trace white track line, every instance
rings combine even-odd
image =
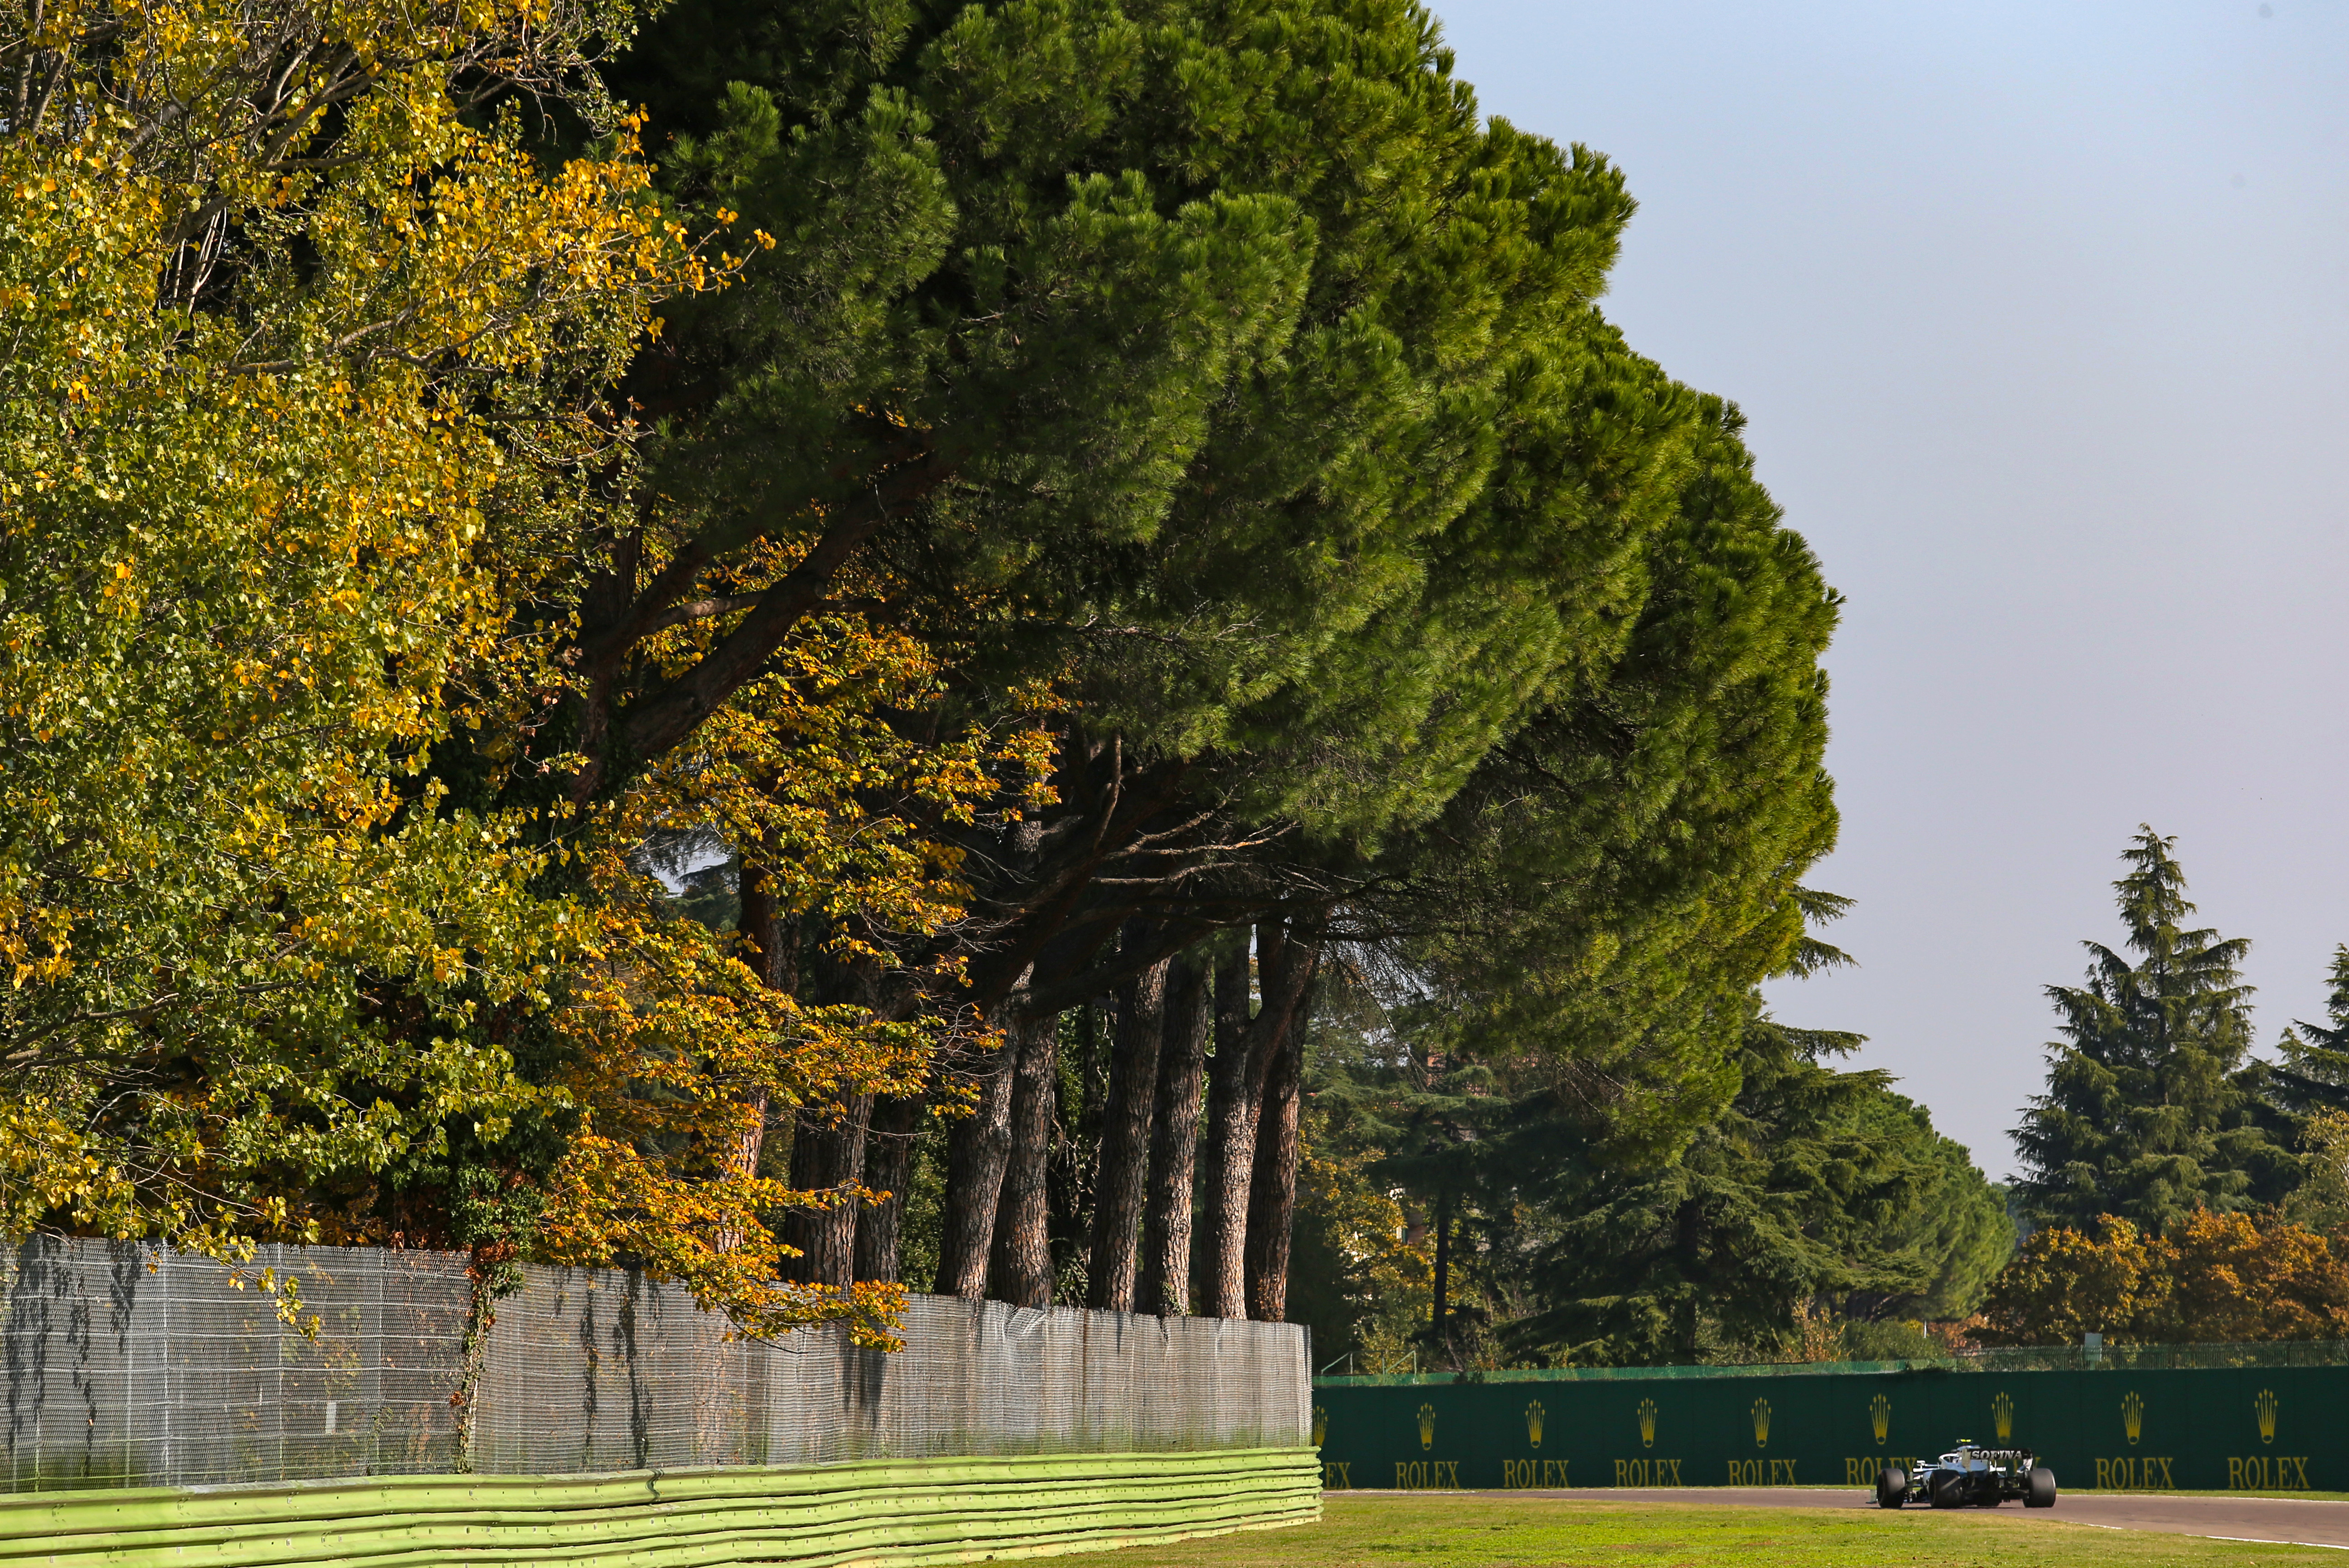
[[[2274,1538],[2235,1537],[2218,1535],[2203,1535],[2189,1532],[2166,1531],[2140,1526],[2116,1525],[2084,1520],[2072,1519],[2050,1521],[2066,1523],[2078,1527],[2104,1529],[2118,1532],[2152,1533],[2178,1533],[2195,1538],[2241,1543],[2281,1544],[2313,1549],[2349,1551],[2349,1544],[2290,1541]]]

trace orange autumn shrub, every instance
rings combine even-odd
[[[2142,1337],[2158,1343],[2349,1338],[2349,1262],[2325,1235],[2286,1220],[2199,1210],[2164,1241],[2170,1287],[2166,1303],[2143,1316]]]
[[[2106,1216],[2101,1241],[2067,1227],[2036,1231],[1993,1283],[1982,1305],[1983,1325],[1972,1332],[1976,1343],[1992,1345],[2078,1343],[2084,1333],[2095,1332],[2116,1337],[2138,1319],[2168,1283],[2158,1258],[2158,1245],[2128,1221]]]
[[[2166,1236],[2149,1236],[2127,1221],[2106,1215],[2099,1238],[2066,1227],[2035,1232],[1993,1284],[1972,1337],[1977,1344],[1994,1345],[2077,1344],[2090,1331],[2117,1343],[2200,1343],[2349,1338],[2349,1262],[2333,1238],[2276,1214],[2252,1215],[2199,1210]]]

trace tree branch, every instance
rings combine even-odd
[[[750,614],[689,670],[636,704],[622,716],[619,728],[628,754],[642,758],[656,757],[672,749],[737,690],[754,677],[802,618],[824,601],[832,580],[857,548],[890,521],[898,508],[914,503],[943,483],[950,469],[935,455],[885,472],[875,480],[868,493],[835,509],[812,550],[790,572],[760,594]]]

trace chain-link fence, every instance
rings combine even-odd
[[[729,1464],[804,1465],[877,1459],[1303,1446],[1310,1417],[1302,1330],[1289,1325],[1054,1309],[1030,1312],[1000,1303],[916,1295],[910,1301],[898,1353],[857,1349],[840,1327],[803,1331],[767,1343],[734,1337],[722,1318],[697,1311],[683,1291],[617,1271],[530,1269],[521,1295],[498,1304],[474,1444],[477,1469],[505,1473],[553,1473]]]
[[[5,1317],[0,1327],[0,1368],[5,1378],[5,1472],[11,1490],[139,1484],[186,1485],[450,1469],[458,1460],[457,1430],[450,1402],[469,1298],[462,1257],[415,1251],[264,1248],[247,1271],[138,1244],[40,1239],[5,1257]],[[274,1303],[250,1277],[267,1268],[294,1280],[317,1332],[307,1335],[280,1322]]]
[[[1307,1444],[1310,1408],[1304,1331],[1290,1325],[1014,1307],[935,1297],[912,1298],[898,1353],[859,1350],[835,1327],[750,1342],[681,1291],[629,1272],[526,1268],[523,1290],[498,1303],[471,1407],[471,1468],[517,1475],[743,1464],[800,1466],[874,1459],[1298,1447]],[[131,1244],[43,1240],[22,1246],[5,1263],[5,1466],[10,1490],[147,1484],[190,1485],[450,1471],[463,1462],[456,1409],[468,1293],[461,1257],[436,1252],[266,1248],[245,1273],[269,1267],[297,1281],[313,1334],[281,1324],[271,1298],[218,1263]]]
[[[2171,1370],[2349,1366],[2349,1341],[2269,1341],[2195,1345],[2123,1345],[1999,1347],[1962,1354],[1946,1362],[1916,1365],[1943,1366],[1957,1371],[2011,1372],[2040,1370]]]

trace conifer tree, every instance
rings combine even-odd
[[[1857,1035],[1791,1028],[1768,1018],[1752,992],[1719,1002],[1744,1013],[1737,1090],[1728,1108],[1673,1158],[1628,1158],[1586,1120],[1542,1106],[1519,1132],[1519,1162],[1537,1171],[1526,1190],[1558,1220],[1527,1266],[1539,1307],[1509,1331],[1515,1342],[1581,1360],[1687,1363],[1785,1348],[1812,1317],[1868,1319],[1897,1311],[1964,1313],[2013,1244],[1998,1195],[1914,1106],[1890,1092],[1881,1072],[1837,1070],[1826,1060],[1859,1044]],[[1531,1164],[1533,1148],[1551,1150],[1546,1165]]]
[[[984,819],[959,834],[978,880],[969,1004],[1004,1024],[1107,994],[1212,930],[1290,914],[1281,876],[1200,877],[1234,846],[1374,833],[1437,807],[1553,668],[1617,639],[1639,538],[1669,511],[1682,399],[1619,344],[1590,307],[1631,204],[1606,161],[1484,121],[1420,6],[1301,5],[1237,14],[1206,7],[752,5],[688,0],[611,73],[619,92],[649,107],[681,212],[737,213],[776,242],[721,300],[680,306],[635,378],[639,405],[663,417],[656,505],[610,544],[605,587],[582,597],[574,722],[583,793],[659,753],[789,638],[854,559],[890,586],[893,618],[959,649],[981,711],[1042,675],[1069,680],[1083,702],[1065,729],[1050,811],[1009,835]],[[698,660],[647,660],[646,634],[688,616],[711,625]],[[1226,1206],[1247,1202],[1253,1144],[1211,1152]],[[968,1284],[983,1227],[953,1222],[943,1268]],[[1250,1032],[1250,1055],[1282,1063],[1278,1008]],[[955,1161],[957,1186],[1000,1180],[977,1155]],[[1238,1268],[1233,1215],[1202,1226]],[[745,580],[729,563],[764,553],[788,566]],[[1159,945],[1114,941],[1140,916]]]
[[[2296,1163],[2259,1122],[2263,1069],[2247,1059],[2251,1039],[2248,988],[2239,970],[2250,942],[2184,924],[2194,912],[2171,839],[2143,826],[2123,857],[2130,871],[2114,884],[2130,956],[2089,940],[2091,964],[2082,987],[2049,986],[2064,1040],[2050,1046],[2047,1091],[2033,1100],[2013,1137],[2026,1170],[2018,1186],[2024,1211],[2033,1221],[2088,1231],[2106,1214],[2162,1233],[2196,1210],[2246,1210],[2280,1199],[2292,1185]]]
[[[1886,1264],[1882,1285],[1852,1293],[1841,1303],[1847,1319],[1880,1323],[1909,1319],[1951,1322],[1968,1317],[2015,1251],[2016,1228],[2007,1210],[2007,1192],[1973,1163],[1969,1149],[1933,1129],[1927,1108],[1889,1089],[1867,1098],[1854,1117],[1865,1142],[1902,1150],[1912,1172],[1906,1184],[1907,1214],[1876,1227],[1864,1241]]]
[[[1715,973],[1767,968],[1785,936],[1792,878],[1831,838],[1816,661],[1835,603],[1751,476],[1730,408],[1688,392],[1628,348],[1593,306],[1632,204],[1610,164],[1481,117],[1425,9],[1406,0],[1220,7],[685,0],[608,74],[620,96],[647,105],[678,210],[771,236],[734,289],[678,307],[631,388],[661,423],[647,493],[583,596],[570,722],[544,737],[584,756],[573,788],[590,795],[677,743],[832,596],[886,598],[888,619],[954,652],[963,703],[984,722],[1048,678],[1077,698],[1059,724],[1050,805],[1015,824],[982,812],[949,831],[972,880],[963,1005],[1010,1030],[1122,989],[1221,929],[1280,933],[1231,1053],[1218,1036],[1203,1133],[1202,1293],[1216,1311],[1271,1310],[1293,1188],[1296,1059],[1286,998],[1315,971],[1309,931],[1411,866],[1382,853],[1442,811],[1506,736],[1545,722],[1533,768],[1571,754],[1579,816],[1557,833],[1626,875],[1550,877],[1537,897],[1621,961],[1599,985],[1630,1001],[1576,1050]],[[980,1290],[1009,1168],[1010,1103],[988,1088],[957,1134],[940,1280]],[[1102,1190],[1136,1193],[1154,1096],[1123,1095]],[[1096,1282],[1118,1299],[1131,1247],[1126,1203],[1103,1232]],[[704,627],[693,659],[647,659],[648,634],[686,618]],[[1721,1041],[1651,1075],[1720,1074]]]
[[[1679,1148],[1660,1155],[1610,1133],[1608,1116],[1547,1074],[1532,1053],[1488,1064],[1454,1049],[1448,999],[1393,1010],[1381,1030],[1317,1028],[1322,1056],[1314,1078],[1324,1160],[1379,1149],[1371,1175],[1431,1231],[1420,1251],[1442,1279],[1420,1321],[1422,1342],[1444,1365],[1528,1355],[1588,1363],[1679,1363],[1786,1353],[1807,1325],[1839,1324],[1847,1345],[1880,1342],[1878,1320],[1965,1316],[2013,1248],[2002,1193],[1878,1072],[1839,1070],[1830,1059],[1858,1044],[1856,1035],[1792,1028],[1767,1018],[1752,991],[1726,1002],[1739,1015],[1738,1085],[1729,1105]],[[1355,1324],[1324,1318],[1316,1342],[1343,1346]],[[1340,1293],[1314,1279],[1305,1293],[1319,1304]]]
[[[1497,744],[1426,831],[1394,844],[1361,901],[1364,920],[1407,932],[1411,961],[1456,1007],[1457,1044],[1485,1060],[1533,1054],[1609,1122],[1609,1135],[1667,1154],[1720,1112],[1736,1090],[1745,990],[1775,971],[1821,961],[1805,918],[1833,919],[1843,900],[1803,890],[1802,873],[1833,845],[1837,819],[1825,769],[1826,684],[1818,665],[1841,603],[1753,473],[1736,410],[1713,399],[1691,399],[1691,438],[1671,516],[1656,530],[1641,565],[1645,603],[1610,659],[1587,662]]]
[[[2330,970],[2326,1024],[2315,1024],[2302,1020],[2285,1030],[2279,1044],[2285,1060],[2270,1070],[2271,1101],[2296,1129],[2312,1114],[2323,1110],[2349,1111],[2349,946],[2337,945]]]
[[[1314,1024],[1317,1157],[1335,1172],[1375,1150],[1367,1171],[1433,1231],[1416,1251],[1444,1285],[1417,1314],[1423,1341],[1444,1363],[1464,1366],[1522,1355],[1632,1363],[1872,1349],[1915,1334],[1889,1319],[1963,1317],[2013,1251],[2003,1194],[1879,1072],[1838,1070],[1828,1059],[1857,1045],[1857,1036],[1790,1028],[1766,1017],[1752,983],[1725,984],[1731,968],[1699,969],[1637,1037],[1603,1060],[1546,1035],[1558,1013],[1486,1001],[1472,988],[1511,989],[1513,977],[1458,965],[1390,971],[1418,1000],[1379,1009],[1360,984],[1333,992]],[[1345,1307],[1348,1287],[1325,1246],[1309,1251],[1304,1296],[1317,1314],[1317,1343],[1361,1345],[1367,1328],[1392,1357],[1392,1309]],[[1816,937],[1801,937],[1782,968],[1806,973],[1848,959]],[[1724,1100],[1709,1073],[1690,1073],[1722,1033],[1736,1041]],[[1831,920],[1847,901],[1806,888],[1793,900],[1802,919]]]

